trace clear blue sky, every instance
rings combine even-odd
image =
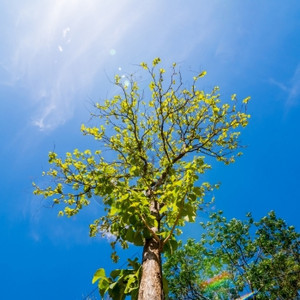
[[[221,188],[216,194],[216,207],[224,210],[226,216],[241,218],[250,210],[257,219],[272,209],[289,224],[300,228],[299,208],[300,128],[300,0],[256,0],[208,1],[110,0],[54,0],[32,1],[3,0],[0,4],[0,119],[1,137],[0,158],[1,162],[0,231],[0,299],[69,299],[80,300],[92,290],[91,277],[98,267],[112,268],[109,245],[106,239],[88,237],[88,224],[99,216],[102,202],[93,201],[90,207],[73,219],[57,218],[57,211],[46,207],[46,203],[32,195],[32,181],[41,182],[41,172],[47,168],[47,152],[54,149],[61,155],[77,147],[84,150],[93,142],[80,134],[80,124],[88,122],[91,104],[112,94],[114,90],[108,80],[117,74],[134,72],[138,63],[160,56],[166,66],[177,61],[187,76],[193,76],[194,71],[206,70],[207,74],[202,87],[208,90],[218,84],[225,99],[234,92],[241,98],[251,95],[252,99],[248,109],[252,116],[249,127],[242,134],[242,142],[248,146],[243,157],[229,168],[217,163],[207,176],[213,182],[222,182]],[[119,266],[136,251],[132,250],[121,258]],[[197,231],[189,229],[185,234],[197,236]]]

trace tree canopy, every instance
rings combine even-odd
[[[93,116],[99,119],[99,125],[94,127],[81,126],[82,134],[92,136],[99,144],[99,149],[93,153],[89,150],[68,152],[63,160],[54,152],[49,152],[49,162],[53,167],[45,174],[53,178],[53,184],[45,188],[36,185],[35,194],[51,197],[54,204],[60,204],[65,207],[58,214],[73,217],[89,204],[92,196],[100,197],[105,207],[105,214],[90,225],[90,236],[109,233],[116,238],[111,244],[114,249],[117,242],[125,249],[130,244],[144,247],[142,268],[130,282],[127,292],[132,293],[139,288],[139,299],[146,299],[150,297],[163,298],[160,253],[172,253],[178,245],[178,236],[182,233],[180,229],[185,223],[194,221],[198,210],[203,205],[205,196],[215,186],[202,180],[201,175],[211,168],[209,156],[227,164],[231,163],[242,153],[235,151],[240,147],[239,138],[241,128],[246,126],[249,116],[245,110],[249,97],[239,102],[234,93],[229,101],[222,101],[217,86],[209,94],[198,88],[200,79],[206,75],[205,71],[193,76],[190,89],[184,87],[180,70],[174,63],[168,71],[160,66],[160,58],[155,58],[150,66],[141,62],[141,66],[149,80],[148,89],[138,84],[133,74],[124,82],[121,76],[117,75],[114,82],[119,91],[115,96],[95,105],[96,110]],[[100,268],[99,286],[101,293],[113,290],[113,279],[107,277]],[[112,260],[117,261],[118,255],[113,251]],[[150,290],[149,286],[156,287]]]
[[[289,226],[281,219],[277,217],[272,210],[268,215],[255,222],[249,213],[245,221],[234,219],[227,221],[221,212],[212,214],[209,222],[202,224],[204,231],[200,241],[190,240],[172,254],[164,265],[164,271],[169,283],[171,299],[235,299],[246,291],[257,292],[255,299],[276,299],[293,300],[300,296],[300,234],[296,232],[294,226]],[[225,272],[229,275],[223,284],[207,290],[207,280]]]

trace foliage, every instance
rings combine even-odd
[[[229,295],[236,296],[234,289],[232,289],[228,281],[212,291],[210,290],[206,290],[203,284],[209,279],[222,272],[224,268],[223,262],[216,256],[211,253],[204,242],[197,242],[193,239],[188,239],[186,244],[177,249],[171,256],[169,256],[163,266],[164,274],[168,282],[169,292],[170,290],[169,298],[170,300],[207,299],[226,299],[230,298]]]
[[[89,135],[101,143],[98,150],[93,153],[89,150],[82,151],[75,149],[72,153],[68,152],[65,159],[59,158],[55,152],[49,152],[49,163],[53,166],[46,174],[53,178],[54,184],[45,188],[35,185],[35,194],[52,198],[54,204],[61,204],[65,207],[58,214],[72,217],[89,204],[92,196],[101,197],[105,208],[105,214],[90,225],[90,235],[94,236],[99,233],[104,235],[108,233],[115,236],[115,241],[110,244],[114,248],[118,241],[124,249],[128,247],[128,243],[143,247],[146,239],[153,238],[160,244],[160,251],[171,254],[176,248],[178,243],[176,237],[182,233],[177,226],[183,226],[187,222],[194,222],[198,210],[203,205],[205,194],[213,188],[211,184],[199,181],[199,176],[211,167],[206,157],[212,157],[227,164],[232,163],[241,153],[234,154],[239,146],[239,129],[247,125],[249,116],[246,112],[246,107],[249,97],[238,104],[236,95],[232,95],[232,105],[221,101],[218,86],[209,94],[197,88],[198,82],[207,72],[202,72],[194,77],[190,89],[183,88],[183,83],[180,72],[174,63],[169,72],[159,67],[160,59],[156,57],[150,67],[145,62],[140,65],[150,78],[149,91],[140,88],[132,75],[124,83],[121,77],[117,75],[114,83],[121,93],[102,103],[97,103],[95,117],[100,119],[100,126],[90,127],[82,125],[81,129],[84,135]],[[119,256],[114,252],[111,258],[116,262]]]
[[[205,230],[199,242],[190,240],[166,261],[164,266],[165,274],[169,281],[169,289],[176,299],[202,299],[192,296],[196,294],[213,299],[200,287],[202,282],[225,269],[232,277],[232,285],[228,286],[227,295],[241,293],[245,288],[251,291],[259,291],[255,299],[295,299],[299,297],[300,283],[300,254],[299,235],[292,226],[287,226],[283,220],[276,217],[275,213],[272,211],[256,223],[249,213],[245,221],[234,219],[227,221],[221,212],[212,214],[210,221],[202,225]],[[216,289],[216,299],[222,299],[224,294]],[[223,299],[233,298],[228,296]]]
[[[97,270],[93,278],[92,283],[98,282],[98,288],[102,298],[107,291],[109,295],[112,299],[124,299],[126,295],[130,295],[133,300],[137,299],[141,266],[137,261],[137,257],[135,260],[128,259],[128,265],[129,269],[115,269],[110,273],[110,277],[106,277],[105,272],[103,268]]]

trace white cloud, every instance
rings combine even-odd
[[[109,232],[105,232],[103,231],[101,232],[100,233],[102,238],[104,238],[110,242],[113,241],[114,241],[118,238],[116,236]]]
[[[13,48],[10,58],[11,63],[9,68],[14,78],[14,84],[23,85],[30,91],[34,108],[32,115],[32,123],[42,130],[55,128],[71,118],[78,101],[86,99],[100,71],[104,74],[106,68],[111,69],[113,64],[117,63],[116,72],[122,60],[128,63],[138,63],[142,60],[152,59],[157,56],[166,57],[169,62],[184,60],[194,49],[198,48],[197,55],[202,56],[201,61],[205,61],[205,55],[214,44],[212,41],[217,40],[217,32],[225,28],[216,22],[209,31],[207,25],[210,21],[211,16],[219,12],[214,10],[215,4],[204,4],[206,1],[194,2],[195,9],[191,9],[191,5],[184,5],[170,2],[125,0],[121,1],[103,0],[91,0],[87,1],[73,0],[47,0],[42,2],[25,3],[16,7],[17,13],[14,17],[16,26],[14,31],[15,39],[11,41]],[[202,14],[199,19],[196,7],[201,8]],[[172,18],[166,18],[167,12]],[[200,31],[196,28],[207,28]]]
[[[54,112],[56,108],[56,106],[54,103],[50,103],[50,104],[45,106],[45,107],[38,115],[32,122],[35,126],[36,126],[41,130],[49,129],[51,128],[51,124],[52,123],[48,124],[45,122],[52,112]]]
[[[212,41],[217,40],[217,32],[225,28],[216,22],[208,31],[207,25],[210,21],[212,15],[216,15],[215,4],[207,4],[203,1],[193,1],[193,6],[170,2],[126,0],[121,1],[103,0],[91,0],[87,1],[73,0],[47,0],[42,2],[29,2],[18,5],[15,9],[18,13],[14,15],[15,29],[12,33],[16,38],[11,41],[12,49],[9,68],[14,78],[13,83],[24,86],[30,91],[34,107],[32,118],[32,123],[42,130],[55,128],[71,118],[78,101],[86,99],[95,82],[97,77],[107,69],[111,70],[113,65],[118,63],[114,70],[124,63],[138,63],[142,60],[151,60],[158,55],[170,62],[184,60],[191,52],[197,49],[197,55],[201,57],[201,62],[205,60],[205,55],[214,44]],[[198,17],[197,8],[201,8],[201,17]],[[167,14],[173,17],[166,18]],[[205,30],[197,30],[205,27]]]
[[[269,6],[261,4],[262,10],[252,8],[252,1],[242,5],[237,1],[229,5],[214,1],[192,1],[188,4],[184,4],[180,1],[136,0],[90,0],[86,1],[74,0],[46,0],[41,2],[29,1],[16,4],[13,16],[14,29],[2,39],[4,45],[10,45],[11,49],[5,49],[7,57],[0,55],[0,66],[11,73],[13,77],[12,84],[21,85],[30,91],[34,108],[32,115],[33,123],[41,129],[53,129],[71,118],[78,102],[86,99],[95,85],[105,79],[104,71],[121,68],[127,70],[124,64],[137,63],[143,60],[150,60],[159,55],[167,62],[186,62],[190,59],[194,69],[210,68],[215,77],[224,76],[224,69],[230,66],[243,71],[250,65],[255,65],[257,53],[261,53],[264,47],[274,48],[274,41],[280,40],[278,31],[274,30],[273,36],[269,34],[272,22],[267,23],[268,27],[264,30],[265,14]],[[297,83],[290,97],[298,94]],[[279,13],[270,15],[270,20],[284,14]],[[267,32],[268,40],[264,38]]]
[[[285,100],[286,107],[289,108],[295,105],[298,105],[300,101],[299,102],[300,94],[300,62],[295,69],[295,70],[291,78],[286,82],[280,82],[272,78],[269,81],[270,83],[275,85],[279,87],[285,94],[286,95]]]

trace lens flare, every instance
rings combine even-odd
[[[249,293],[235,300],[245,300],[249,299],[253,296],[257,294],[257,292],[253,292]]]
[[[115,49],[111,49],[109,52],[111,56],[114,56],[116,54],[116,50]]]
[[[206,281],[202,283],[201,283],[200,287],[204,289],[206,291],[213,290],[218,288],[224,284],[224,283],[229,281],[230,279],[230,274],[227,272],[225,271],[220,274],[213,277],[214,278],[209,279]]]

